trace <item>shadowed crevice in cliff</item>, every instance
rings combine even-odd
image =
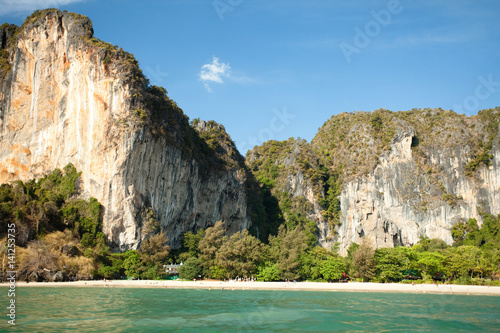
[[[16,33],[20,29],[16,25],[12,24],[5,23],[0,26],[0,78],[4,78],[10,71],[11,67],[9,59],[11,49],[14,42]]]
[[[267,216],[267,222],[259,230],[275,236],[281,223],[290,230],[297,226],[304,228],[311,243],[318,243],[324,246],[328,245],[332,228],[328,220],[332,217],[322,213],[323,208],[329,205],[325,199],[324,193],[328,193],[331,183],[325,170],[318,160],[309,143],[304,140],[291,138],[280,142],[272,140],[256,147],[247,153],[246,162],[259,184],[263,200],[264,210]]]
[[[248,199],[248,211],[252,221],[252,225],[250,229],[251,233],[265,243],[267,243],[269,239],[269,235],[277,235],[278,233],[279,226],[284,223],[283,217],[283,213],[279,206],[279,201],[271,192],[270,188],[265,185],[260,184],[251,172],[248,171],[248,175],[246,185],[246,191]]]

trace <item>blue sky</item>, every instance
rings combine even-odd
[[[254,145],[269,139],[283,140],[293,136],[311,140],[321,125],[332,115],[347,111],[372,111],[381,107],[394,111],[428,107],[448,109],[471,115],[481,109],[500,106],[500,0],[453,1],[435,0],[368,0],[364,1],[312,0],[159,0],[153,1],[103,0],[0,0],[0,21],[19,24],[35,9],[54,7],[87,15],[92,19],[96,37],[122,47],[136,56],[144,72],[154,84],[163,86],[189,117],[216,121],[223,124],[243,154]]]

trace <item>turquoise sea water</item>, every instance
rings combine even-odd
[[[16,327],[9,327],[6,314],[0,322],[0,331],[33,332],[168,332],[176,331],[193,332],[433,332],[500,332],[500,297],[480,296],[344,292],[274,291],[140,289],[100,288],[25,288],[16,289]],[[0,299],[4,310],[8,304],[7,288],[0,288]]]

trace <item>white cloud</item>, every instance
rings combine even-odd
[[[27,12],[31,12],[40,9],[58,7],[72,3],[84,1],[86,0],[0,0],[0,15],[4,15],[14,13]]]
[[[204,86],[208,93],[209,91],[209,93],[212,92],[212,90],[208,84],[206,83],[205,82]]]
[[[204,86],[207,91],[210,92],[212,91],[208,83],[211,82],[219,83],[223,83],[223,77],[229,77],[229,72],[231,68],[228,63],[221,63],[219,59],[214,56],[211,63],[203,65],[199,74],[199,77],[201,81],[205,82]]]

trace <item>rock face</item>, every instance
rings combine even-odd
[[[82,195],[95,197],[104,207],[104,233],[120,249],[137,248],[142,240],[140,213],[145,207],[151,207],[170,238],[172,247],[179,247],[181,233],[211,226],[218,220],[225,220],[230,233],[249,227],[251,222],[247,215],[245,187],[245,172],[238,166],[213,172],[202,172],[210,167],[188,153],[171,137],[196,136],[182,114],[165,114],[165,118],[179,117],[179,126],[168,135],[160,135],[144,122],[150,111],[139,109],[141,96],[145,95],[144,80],[132,56],[94,38],[91,21],[84,16],[52,10],[48,10],[29,17],[14,37],[1,30],[2,47],[7,51],[10,70],[0,75],[0,183],[18,179],[25,180],[39,177],[55,168],[61,168],[72,162],[78,170],[83,171],[80,184]],[[12,45],[8,47],[7,36]]]
[[[452,245],[451,227],[461,220],[475,218],[481,224],[483,214],[500,214],[500,137],[499,130],[500,108],[480,111],[477,116],[467,117],[450,111],[425,109],[402,112],[392,112],[385,110],[378,110],[372,113],[362,113],[344,114],[334,117],[322,127],[312,143],[324,164],[334,169],[341,165],[343,181],[340,196],[340,221],[335,239],[339,242],[340,252],[343,256],[352,242],[359,243],[362,237],[366,237],[375,248],[412,245],[418,242],[420,237],[439,238]],[[338,138],[333,148],[326,145]]]
[[[367,237],[376,248],[413,245],[418,242],[420,236],[443,239],[450,245],[453,241],[450,228],[460,220],[472,218],[482,221],[478,208],[497,215],[500,211],[500,151],[497,145],[492,152],[491,166],[479,168],[476,178],[466,176],[464,170],[469,152],[468,147],[458,147],[454,149],[432,150],[428,156],[434,167],[444,170],[440,179],[446,193],[453,193],[456,202],[451,204],[443,199],[442,194],[426,175],[421,174],[414,159],[411,144],[415,135],[414,130],[400,132],[392,141],[390,151],[380,156],[380,162],[372,173],[367,176],[358,178],[345,184],[340,197],[343,217],[339,232],[340,252],[345,254],[351,242],[359,243],[362,237]]]

